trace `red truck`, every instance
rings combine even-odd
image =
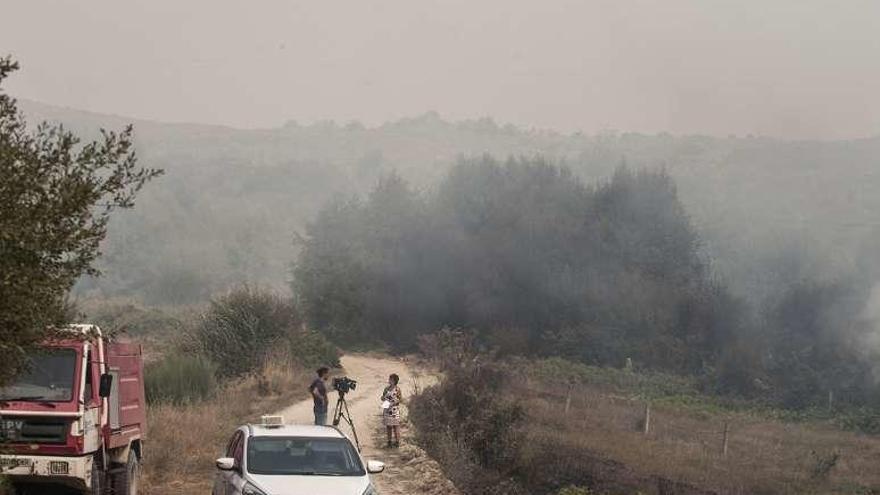
[[[12,383],[0,389],[0,473],[17,485],[41,484],[62,485],[93,495],[136,495],[138,487],[139,465],[143,458],[146,429],[146,410],[141,345],[109,341],[95,325],[72,325],[61,332],[61,337],[46,344],[31,357],[32,365]]]

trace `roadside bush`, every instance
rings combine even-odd
[[[303,329],[293,333],[287,337],[289,354],[295,362],[308,368],[315,368],[321,366],[340,367],[339,350],[323,334],[309,330]]]
[[[266,290],[243,287],[212,301],[210,306],[197,322],[185,330],[181,345],[182,350],[206,356],[215,363],[218,377],[235,377],[258,372],[265,366],[270,357],[285,360],[292,364],[310,367],[322,365],[339,366],[339,350],[322,335],[304,328],[295,307],[291,301]]]
[[[444,464],[466,465],[449,473],[457,486],[465,486],[464,493],[520,493],[519,488],[511,484],[509,472],[519,452],[522,437],[520,427],[525,412],[516,400],[505,398],[499,393],[503,385],[504,373],[493,366],[472,365],[465,368],[447,370],[446,377],[441,384],[426,390],[420,395],[414,398],[410,406],[410,417],[418,427],[419,440],[427,451],[438,458]],[[504,489],[497,491],[503,483]]]
[[[187,355],[179,353],[173,353],[166,356],[159,361],[147,365],[145,372],[145,380],[146,398],[149,404],[162,403],[185,404],[198,402],[213,397],[217,388],[215,374],[217,367],[207,358],[197,355]]]
[[[460,368],[474,362],[479,354],[475,333],[456,329],[444,328],[435,333],[420,336],[418,340],[418,347],[422,355],[431,361],[442,371]]]
[[[277,347],[279,343],[300,329],[300,321],[293,305],[287,300],[267,291],[244,287],[212,301],[208,310],[186,336],[184,346],[209,358],[218,365],[217,372],[219,376],[240,376],[260,369],[269,351]]]
[[[864,408],[855,408],[836,413],[836,423],[842,428],[869,434],[874,435],[880,434],[880,411],[876,408],[862,407]]]
[[[260,374],[269,378],[269,394],[261,393],[258,378],[253,376],[232,380],[224,384],[221,392],[211,399],[182,406],[164,403],[150,405],[147,418],[149,423],[151,456],[143,466],[142,486],[144,495],[167,494],[191,494],[210,493],[215,469],[214,460],[224,447],[235,428],[244,423],[251,423],[259,420],[259,415],[267,412],[280,410],[301,399],[313,375],[305,370],[291,369],[283,363],[270,360]]]

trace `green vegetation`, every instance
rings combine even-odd
[[[289,357],[304,365],[320,364],[333,366],[338,364],[338,351],[321,336],[303,328],[296,310],[290,301],[265,290],[244,287],[231,292],[212,301],[208,309],[186,335],[183,346],[186,350],[206,356],[218,365],[217,372],[222,377],[234,377],[260,370],[272,353],[281,350],[290,351]]]
[[[327,124],[249,131],[203,126],[144,124],[137,134],[141,161],[174,174],[161,188],[139,189],[158,172],[135,167],[131,131],[93,135],[97,144],[81,146],[68,128],[85,137],[100,125],[120,126],[116,120],[27,104],[29,114],[70,122],[70,127],[25,128],[14,101],[0,92],[0,250],[1,346],[8,366],[49,324],[60,321],[64,295],[76,281],[75,294],[94,297],[123,296],[136,302],[101,312],[97,321],[140,338],[158,329],[183,329],[183,338],[147,369],[151,400],[186,404],[211,396],[214,381],[263,373],[267,361],[278,358],[309,367],[337,362],[337,352],[328,339],[351,347],[381,346],[408,352],[443,328],[465,329],[474,335],[474,345],[503,360],[472,373],[501,388],[517,372],[549,384],[560,381],[698,415],[729,414],[809,423],[820,421],[863,432],[880,432],[877,329],[880,318],[880,239],[874,218],[880,206],[880,183],[875,172],[880,139],[833,143],[610,133],[591,137],[522,131],[488,121],[447,123],[432,114],[371,129]],[[557,462],[582,452],[575,444],[551,453],[541,451],[553,429],[548,426],[536,438],[519,436],[504,424],[520,425],[521,404],[498,397],[476,412],[477,400],[495,393],[452,373],[452,384],[426,394],[420,422],[463,427],[429,439],[438,456],[460,464],[460,473],[503,493],[517,493],[507,474],[535,483],[543,479],[528,463],[544,454]],[[293,301],[264,290],[230,290],[245,282],[279,288],[289,280],[288,262],[296,255]],[[847,465],[829,449],[809,460],[818,481]],[[196,322],[143,305],[200,305],[214,299]],[[586,486],[584,480],[555,478],[553,489]],[[110,216],[111,209],[128,207],[137,192],[138,210]],[[510,451],[496,452],[486,439],[499,436]],[[291,253],[290,236],[311,222]],[[0,66],[0,81],[16,67],[6,60]],[[469,158],[485,152],[520,159]],[[98,244],[106,235],[103,258],[96,259]]]
[[[503,376],[495,368],[448,368],[448,375],[440,385],[423,391],[410,405],[410,418],[418,427],[419,442],[444,466],[447,475],[463,493],[520,495],[527,493],[513,477],[516,470],[522,439],[520,428],[525,415],[520,403],[498,393],[501,389]]]
[[[339,349],[322,334],[313,330],[301,329],[287,338],[288,350],[288,355],[293,356],[298,363],[310,369],[315,369],[322,366],[339,367],[341,366]]]
[[[873,456],[880,455],[880,439],[839,430],[802,410],[795,419],[791,410],[776,409],[758,402],[701,394],[697,382],[653,372],[601,368],[557,359],[493,358],[471,334],[445,331],[422,339],[423,353],[445,371],[440,385],[426,389],[410,401],[410,417],[416,427],[419,443],[441,463],[445,472],[465,494],[676,493],[703,495],[718,493],[840,494],[871,493],[880,487],[880,478],[872,464]],[[649,432],[645,432],[646,403],[650,405]]]
[[[497,157],[542,155],[552,162],[565,164],[588,185],[609,176],[623,160],[634,169],[663,167],[676,183],[681,200],[702,238],[702,250],[712,258],[713,271],[727,282],[736,294],[756,304],[771,299],[791,282],[810,277],[825,281],[853,272],[877,276],[876,252],[880,243],[875,218],[880,206],[880,178],[874,173],[880,153],[880,138],[840,142],[788,141],[754,137],[674,136],[608,132],[592,136],[523,129],[497,124],[489,120],[449,122],[432,113],[371,128],[326,122],[252,131],[209,126],[137,122],[139,161],[168,171],[169,179],[142,191],[136,210],[114,219],[99,265],[105,276],[79,283],[79,293],[143,298],[149,305],[202,302],[243,282],[282,287],[288,282],[291,232],[300,231],[326,201],[367,192],[383,176],[394,170],[420,190],[430,187],[457,163],[458,156],[474,157],[486,153]],[[19,105],[32,120],[60,121],[80,135],[100,137],[94,129],[122,127],[128,121],[116,117],[63,109],[26,101]]]
[[[384,178],[364,200],[332,201],[317,215],[302,239],[292,287],[308,325],[340,341],[362,342],[378,339],[397,350],[413,349],[419,337],[445,327],[472,329],[481,343],[501,355],[556,356],[593,366],[619,368],[629,362],[637,370],[664,373],[642,384],[754,400],[779,408],[802,410],[825,405],[830,391],[840,409],[880,404],[880,388],[874,379],[876,350],[870,344],[876,322],[865,314],[873,288],[868,278],[841,279],[832,283],[804,278],[790,281],[775,297],[756,305],[734,295],[701,251],[701,240],[678,198],[676,186],[668,174],[619,168],[611,178],[588,186],[568,170],[538,159],[510,160],[504,164],[485,158],[459,164],[429,193],[417,193],[396,174]]]
[[[0,236],[0,353],[4,357],[0,366],[0,383],[15,374],[25,362],[26,350],[51,335],[51,327],[67,322],[67,293],[82,275],[98,275],[94,262],[99,254],[99,244],[105,238],[111,215],[117,209],[132,208],[137,193],[150,180],[158,176],[161,171],[138,167],[133,148],[132,127],[128,127],[120,133],[102,131],[99,141],[83,144],[76,135],[62,127],[42,124],[30,129],[18,110],[16,101],[0,90]],[[10,58],[0,58],[0,84],[19,67]]]
[[[138,306],[127,302],[106,302],[88,305],[88,311],[96,320],[113,328],[126,329],[140,340],[166,339],[151,346],[158,357],[147,364],[145,371],[147,399],[150,404],[193,404],[211,399],[222,387],[220,382],[237,383],[239,378],[248,377],[256,378],[257,382],[274,390],[273,382],[290,382],[291,377],[275,375],[305,375],[318,366],[339,366],[339,350],[322,335],[303,327],[291,301],[267,290],[242,287],[214,300],[208,307],[200,310],[192,308],[182,313]]]
[[[162,357],[159,361],[148,364],[145,370],[145,377],[146,397],[149,404],[163,403],[170,403],[179,405],[194,403],[212,398],[217,390],[217,382],[215,376],[218,367],[209,360],[201,356],[177,353],[173,353]]]
[[[339,351],[323,335],[303,328],[291,301],[266,290],[242,287],[214,300],[206,310],[193,320],[177,322],[183,333],[164,355],[146,367],[147,400],[152,403],[189,404],[211,398],[219,388],[218,380],[252,375],[269,385],[272,377],[267,374],[288,373],[304,368],[313,368],[324,365],[339,366]]]
[[[661,173],[634,173],[621,168],[609,182],[587,189],[570,171],[538,160],[511,161],[505,164],[486,159],[454,168],[433,195],[417,195],[396,175],[383,180],[364,202],[331,203],[309,227],[295,272],[294,288],[310,326],[332,332],[344,331],[346,340],[377,338],[399,349],[413,348],[419,335],[445,326],[477,328],[487,340],[511,354],[539,350],[604,364],[619,363],[630,355],[649,366],[691,371],[712,355],[714,335],[728,333],[724,292],[714,288],[697,253],[696,235],[686,220],[669,177]],[[652,301],[657,302],[643,311],[634,311]]]
[[[700,395],[700,384],[697,378],[652,371],[593,366],[556,357],[531,360],[515,357],[507,361],[510,370],[524,377],[530,377],[548,382],[557,381],[562,384],[581,385],[588,384],[595,387],[605,389],[611,392],[651,400],[669,397],[695,397]]]
[[[683,411],[700,414],[721,414],[734,413],[764,419],[798,423],[805,422],[819,422],[832,423],[841,429],[880,435],[880,412],[877,408],[842,404],[829,409],[826,405],[798,409],[786,408],[767,400],[717,394],[697,377],[678,375],[647,370],[632,370],[593,366],[558,358],[527,359],[519,357],[505,359],[504,366],[507,372],[521,380],[533,379],[549,383],[553,382],[578,388],[583,387],[623,396],[629,399],[647,401],[659,405],[671,406]]]
[[[877,139],[842,142],[790,142],[768,139],[604,133],[593,136],[524,131],[487,120],[451,123],[430,114],[377,127],[294,124],[257,132],[207,126],[139,124],[139,153],[144,163],[167,169],[174,179],[142,192],[137,210],[113,222],[99,265],[107,275],[98,280],[81,279],[78,294],[131,296],[153,304],[202,302],[245,281],[279,287],[289,279],[290,235],[315,217],[342,222],[358,217],[345,211],[393,208],[394,180],[383,179],[388,204],[353,199],[394,170],[414,187],[394,201],[433,209],[414,210],[396,221],[437,218],[431,199],[442,176],[478,178],[476,173],[451,172],[459,155],[532,156],[539,152],[551,163],[563,163],[589,195],[605,203],[599,228],[582,228],[581,233],[600,238],[605,250],[619,249],[626,276],[606,280],[591,272],[585,277],[564,273],[572,251],[583,248],[583,239],[569,242],[559,237],[522,245],[547,255],[534,270],[560,270],[545,281],[498,263],[452,292],[444,270],[412,271],[413,265],[426,266],[418,253],[432,254],[433,243],[420,250],[334,245],[333,235],[324,236],[329,257],[344,259],[336,251],[351,248],[361,254],[349,259],[380,272],[397,265],[427,281],[417,294],[394,287],[391,280],[368,282],[376,298],[366,308],[332,307],[326,314],[375,311],[386,327],[417,329],[400,331],[405,346],[412,346],[411,333],[432,332],[436,321],[453,326],[485,311],[496,312],[499,300],[518,307],[508,293],[494,292],[493,283],[544,282],[535,292],[569,294],[573,284],[585,283],[599,300],[553,299],[539,310],[571,319],[572,306],[597,307],[596,322],[546,326],[547,337],[566,358],[620,368],[628,357],[640,368],[685,369],[700,377],[705,387],[727,395],[757,397],[791,408],[820,407],[830,392],[836,404],[870,405],[878,401],[872,392],[878,349],[869,336],[877,329],[878,309],[869,295],[880,276],[876,255],[880,240],[874,219],[880,205],[880,182],[872,172],[880,152]],[[696,253],[705,272],[698,286],[679,285],[669,295],[650,280],[650,267],[637,267],[639,259],[650,259],[657,248],[628,235],[628,229],[646,236],[655,225],[673,241],[686,243],[690,237],[670,233],[675,223],[698,235]],[[535,323],[515,314],[503,326],[484,329],[486,342],[506,352],[536,351],[549,355],[557,351],[532,346]],[[120,119],[24,103],[28,115],[65,122],[83,136],[94,127],[123,125]],[[369,300],[359,266],[342,264],[324,272],[340,300]],[[345,335],[345,344],[372,344],[372,328],[304,311],[307,321],[335,320],[319,327],[327,336]],[[530,203],[528,189],[518,190],[536,213],[520,216],[529,222],[560,223],[580,219],[564,208],[570,193],[561,193],[559,202]],[[668,187],[646,186],[648,178],[636,179],[639,190],[626,191],[627,181],[607,180],[623,160],[633,169],[664,167]],[[389,320],[388,301],[428,301],[426,315],[398,322]],[[652,212],[664,217],[652,224],[650,212],[626,209],[641,203],[622,198],[640,197],[646,206],[672,193],[681,205]],[[461,189],[459,210],[479,208],[478,190],[493,184],[488,180]],[[466,238],[462,242],[504,240],[508,226]],[[661,327],[660,338],[642,339],[646,321]],[[694,326],[668,339],[669,330],[686,317]],[[602,297],[631,299],[631,308],[603,304]],[[394,242],[394,224],[385,233],[377,232],[372,241]],[[686,267],[689,250],[676,248],[678,268]],[[431,235],[407,228],[418,242],[431,241]],[[522,255],[502,242],[499,255]],[[701,320],[709,316],[730,326],[727,330]],[[463,226],[428,227],[448,234]],[[690,341],[695,326],[707,340]],[[335,212],[318,208],[333,197]],[[608,275],[603,262],[590,269]],[[573,267],[591,266],[592,261],[581,259]],[[554,234],[544,226],[533,234]],[[514,202],[508,211],[521,214]],[[588,222],[590,209],[580,209]]]
[[[307,387],[318,365],[339,365],[338,350],[320,334],[304,329],[290,300],[263,289],[240,287],[213,301],[196,314],[181,317],[178,327],[183,331],[169,346],[169,350],[145,367],[150,439],[153,450],[165,454],[151,459],[144,467],[144,485],[159,493],[194,493],[210,491],[213,462],[219,449],[228,441],[229,432],[242,424],[256,422],[261,414],[283,408],[305,397]]]
[[[238,376],[259,369],[267,355],[268,351],[300,326],[298,316],[294,308],[286,301],[274,294],[245,287],[218,298],[211,302],[210,306],[187,336],[187,343],[192,351],[203,354],[219,365],[218,372],[221,376]]]

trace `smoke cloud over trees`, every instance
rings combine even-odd
[[[868,293],[854,281],[840,280],[832,283],[800,278],[793,281],[773,300],[760,307],[734,295],[701,250],[701,240],[679,199],[674,181],[664,172],[618,168],[610,178],[587,185],[567,169],[539,159],[512,159],[502,164],[489,157],[458,163],[436,187],[418,193],[396,174],[386,175],[364,200],[332,200],[309,225],[294,272],[293,288],[311,325],[327,332],[338,342],[380,339],[399,350],[411,349],[419,336],[446,327],[476,331],[484,346],[505,354],[554,355],[599,365],[622,366],[629,358],[639,367],[703,376],[707,388],[719,392],[765,397],[795,408],[817,404],[832,390],[843,400],[861,404],[873,399],[876,390],[871,367],[859,352],[858,340],[871,334],[862,309]]]
[[[300,299],[323,284],[349,296],[326,299],[323,314],[309,317],[332,334],[331,325],[360,336],[399,320],[400,346],[411,346],[415,335],[445,324],[480,326],[484,344],[510,352],[558,353],[580,360],[618,365],[629,356],[642,366],[696,371],[713,390],[781,398],[781,389],[797,385],[786,401],[796,405],[822,403],[831,391],[835,401],[862,402],[874,393],[880,334],[869,295],[880,278],[880,233],[876,221],[880,184],[873,172],[880,149],[880,139],[837,142],[800,142],[753,138],[625,134],[571,135],[501,126],[488,119],[451,123],[432,113],[375,127],[326,123],[256,131],[135,121],[139,162],[168,173],[140,195],[138,208],[113,218],[98,266],[104,277],[81,279],[74,292],[78,298],[130,296],[150,304],[197,303],[245,282],[282,290],[294,278]],[[22,102],[31,121],[59,121],[83,137],[100,127],[119,128],[127,120]],[[315,242],[322,242],[322,257],[336,261],[319,274],[289,270],[291,260]],[[539,165],[528,159],[512,166],[456,159],[485,153],[497,157],[542,155],[553,173],[512,171]],[[290,247],[309,219],[315,220],[305,240]],[[379,249],[391,234],[401,236],[393,249]],[[423,308],[419,314],[398,309],[416,304]],[[614,173],[623,161],[630,171]],[[651,274],[670,274],[667,282]],[[369,326],[359,317],[368,311]]]

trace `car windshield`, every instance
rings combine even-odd
[[[347,439],[341,438],[268,437],[252,437],[248,443],[247,456],[247,471],[253,474],[272,475],[356,476],[364,476],[365,472],[358,454]]]
[[[0,400],[20,400],[62,402],[70,401],[73,395],[74,381],[74,375],[76,367],[76,352],[72,349],[54,349],[50,350],[43,350],[33,356],[24,372],[10,384],[0,389]]]

